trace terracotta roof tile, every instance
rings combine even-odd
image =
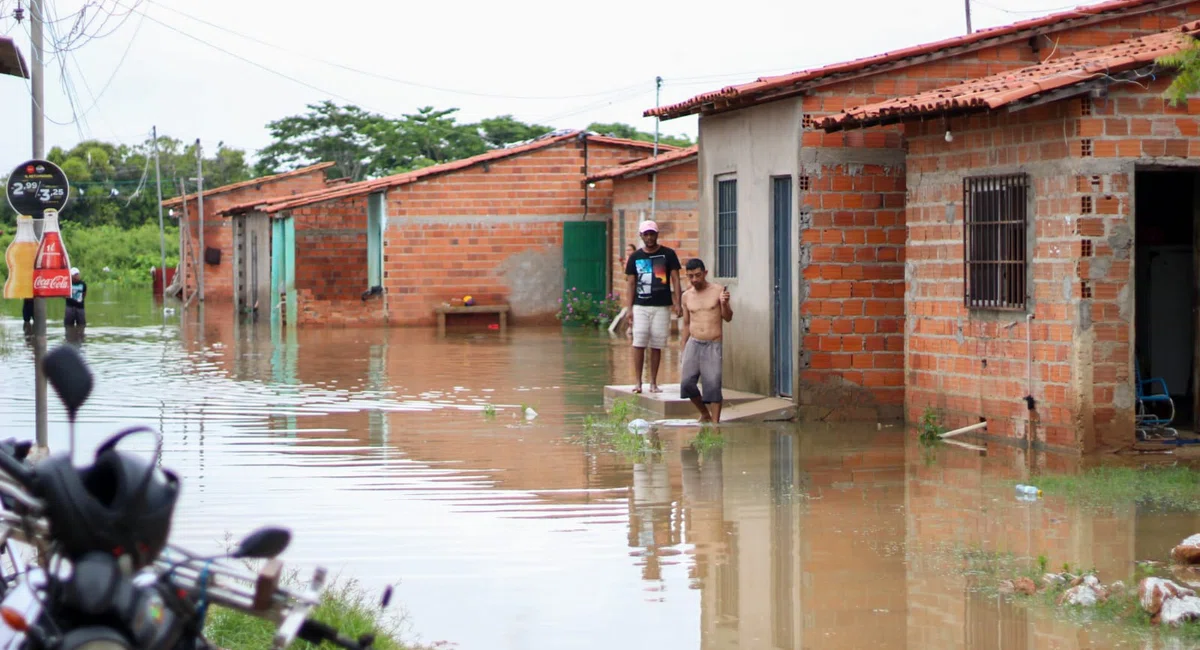
[[[905,60],[920,56],[949,56],[954,48],[970,46],[1001,37],[1024,38],[1023,32],[1040,29],[1055,31],[1069,28],[1080,19],[1115,18],[1132,13],[1149,11],[1161,7],[1187,4],[1186,0],[1110,0],[1096,4],[997,27],[979,30],[972,33],[849,61],[783,75],[761,77],[754,81],[701,94],[679,103],[646,110],[643,116],[669,119],[699,113],[715,104],[737,102],[737,107],[749,106],[764,100],[778,98],[800,92],[804,87],[825,85],[839,81],[835,75],[870,72],[870,68],[887,64],[905,65]]]
[[[332,167],[336,163],[330,162],[323,162],[298,169],[267,176],[260,177],[203,191],[204,198],[260,184],[273,182],[297,176]],[[162,202],[163,207],[171,207],[182,204],[184,197],[175,197]],[[197,200],[197,193],[186,194],[189,202]]]
[[[693,145],[689,147],[661,153],[656,157],[648,158],[609,168],[586,177],[589,182],[593,181],[635,177],[695,160],[698,156],[698,145]]]
[[[1075,53],[1068,56],[1014,71],[968,80],[960,84],[853,108],[819,121],[820,127],[829,131],[895,122],[911,117],[959,112],[991,110],[1051,91],[1076,85],[1151,64],[1158,58],[1187,48],[1200,30],[1200,20],[1171,30],[1111,45]]]
[[[260,200],[229,207],[222,213],[235,213],[253,210],[269,213],[274,213],[314,203],[369,194],[379,191],[415,182],[434,176],[468,168],[483,163],[520,155],[545,148],[577,137],[588,132],[578,130],[552,134],[523,144],[489,151],[479,155],[390,176],[345,185],[267,201]],[[588,141],[649,150],[653,150],[653,143],[603,136],[587,133]],[[658,148],[672,150],[676,148],[660,144]]]

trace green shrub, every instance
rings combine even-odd
[[[565,323],[578,323],[586,326],[599,327],[606,326],[621,311],[621,306],[614,294],[610,294],[603,298],[598,299],[588,292],[582,291],[573,287],[564,293],[564,297],[559,301],[561,306],[556,316],[561,321]]]
[[[160,236],[157,224],[147,224],[131,229],[124,229],[111,225],[84,227],[64,220],[61,225],[65,245],[72,265],[78,267],[84,280],[91,286],[115,285],[124,286],[149,286],[152,282],[151,269],[161,266]],[[179,233],[177,224],[165,227],[166,258],[167,268],[178,265],[179,247]],[[5,250],[15,234],[11,228],[0,234],[0,251]],[[7,264],[0,264],[0,284],[7,278]]]

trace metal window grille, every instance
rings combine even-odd
[[[737,192],[736,179],[730,179],[717,181],[717,259],[716,276],[723,278],[735,278],[737,274]]]
[[[964,267],[965,276],[964,299],[967,307],[980,309],[1025,310],[1027,298],[1026,250],[1029,183],[1027,174],[964,178]]]

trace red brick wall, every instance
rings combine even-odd
[[[660,229],[659,243],[674,249],[679,256],[681,265],[691,258],[699,255],[698,228],[698,167],[695,160],[674,166],[658,172],[657,190],[658,204],[655,210],[655,220]],[[612,220],[610,232],[612,268],[611,272],[612,292],[619,297],[624,295],[626,285],[625,264],[628,256],[627,245],[632,244],[639,248],[643,245],[637,229],[642,218],[649,219],[651,214],[649,197],[652,189],[651,174],[630,178],[611,181],[613,191]],[[620,218],[624,209],[625,241],[621,241]],[[712,260],[705,260],[707,265],[712,266]]]
[[[1119,41],[1173,27],[1200,16],[1200,2],[1153,15],[1128,17],[1050,35],[1054,43],[1041,39],[1038,52],[1026,41],[1001,45],[945,59],[814,89],[803,100],[805,119],[800,165],[811,186],[799,188],[800,202],[812,211],[811,224],[801,233],[802,258],[811,260],[803,272],[801,314],[807,330],[801,332],[799,405],[835,406],[834,418],[871,418],[897,415],[905,393],[902,356],[905,175],[901,126],[827,133],[807,121],[857,106],[954,84],[966,78],[989,75],[1034,64],[1046,58]]]
[[[911,269],[907,287],[907,415],[915,421],[926,407],[945,410],[949,426],[967,424],[982,416],[989,419],[989,433],[1024,437],[1028,430],[1037,441],[1077,450],[1129,443],[1133,438],[1133,295],[1132,288],[1133,200],[1130,172],[1138,164],[1179,164],[1200,150],[1188,137],[1200,132],[1200,102],[1172,109],[1161,96],[1170,79],[1160,78],[1144,89],[1130,84],[1114,87],[1108,99],[1091,102],[1090,115],[1081,117],[1085,103],[1075,100],[1011,114],[951,120],[954,142],[946,144],[941,123],[909,127],[908,257]],[[962,176],[1018,171],[1029,172],[1034,195],[1032,323],[1033,391],[1038,410],[1030,414],[1021,398],[1026,394],[1026,314],[1001,315],[970,311],[963,306]]]
[[[233,265],[232,218],[218,213],[231,207],[257,200],[294,195],[326,188],[325,169],[319,169],[306,174],[299,174],[254,185],[250,185],[210,196],[204,195],[204,248],[217,248],[222,252],[219,265],[214,266],[203,263],[203,251],[199,246],[199,206],[194,193],[187,196],[187,212],[196,259],[205,270],[205,301],[233,301]],[[189,291],[195,288],[196,282],[189,269],[188,281]],[[182,203],[169,206],[176,211],[177,218],[182,212]]]
[[[608,219],[612,211],[612,183],[598,183],[595,188],[586,188],[585,174],[649,156],[648,149],[589,141],[585,150],[583,142],[572,140],[516,157],[500,160],[391,189],[388,195],[388,228],[385,240],[385,285],[390,324],[427,325],[436,322],[434,306],[469,294],[480,304],[509,302],[511,322],[553,322],[562,290],[562,222],[581,218],[586,206],[587,219]]]
[[[302,207],[291,211],[295,224],[296,257],[295,264],[299,324],[354,325],[381,324],[387,320],[381,297],[375,296],[363,302],[362,293],[368,289],[367,256],[367,196],[362,196]]]

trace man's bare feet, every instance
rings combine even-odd
[[[642,393],[642,384],[638,384],[633,388],[632,392],[636,394],[638,394]]]
[[[649,392],[652,393],[661,393],[663,392],[661,388],[654,384],[653,383],[650,387]]]
[[[698,418],[698,422],[702,424],[707,424],[712,423],[712,418],[709,416],[702,416]]]

